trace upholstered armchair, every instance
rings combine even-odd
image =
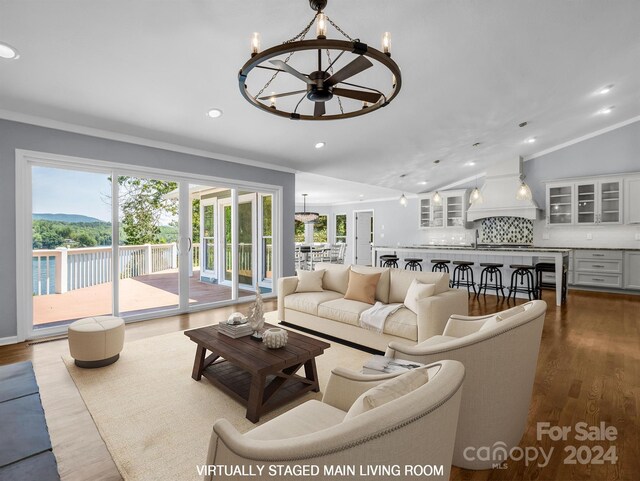
[[[505,459],[479,460],[476,452],[479,447],[486,447],[491,453],[496,448],[504,448],[507,452],[513,447],[518,445],[524,432],[531,398],[546,307],[545,301],[536,300],[499,313],[482,317],[451,316],[442,335],[433,337],[415,346],[404,345],[393,342],[389,344],[386,355],[394,358],[410,360],[428,364],[447,359],[461,361],[467,370],[454,451],[453,465],[467,469],[488,469]]]
[[[239,433],[225,418],[214,422],[207,460],[208,465],[241,465],[256,472],[257,466],[284,465],[319,465],[319,474],[312,479],[334,480],[336,476],[324,472],[323,465],[355,466],[359,475],[360,465],[366,470],[369,465],[399,465],[403,470],[399,479],[404,479],[404,465],[443,465],[442,475],[429,478],[448,480],[449,476],[465,367],[457,361],[442,361],[423,368],[428,374],[428,382],[412,387],[407,393],[365,412],[355,413],[351,406],[359,406],[373,388],[389,389],[391,383],[407,380],[396,374],[365,375],[339,368],[332,370],[322,401],[312,400],[294,408],[244,434]],[[299,479],[295,476],[282,476],[277,479]],[[208,481],[216,477],[204,477]]]

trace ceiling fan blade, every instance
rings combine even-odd
[[[299,72],[287,64],[283,61],[279,60],[270,60],[270,63],[280,69],[285,71],[290,74],[311,85],[315,84],[315,82],[307,77],[307,76]]]
[[[314,112],[314,116],[321,116],[325,114],[326,112],[325,106],[325,102],[315,102]]]
[[[307,92],[306,88],[305,90],[303,90],[288,92],[279,94],[271,95],[264,96],[259,98],[259,100],[267,100],[273,98],[278,98],[293,95],[299,94]]]
[[[378,93],[362,91],[350,89],[338,88],[333,88],[332,91],[333,94],[338,96],[345,97],[358,100],[365,101],[372,104],[378,101],[382,95]]]
[[[339,83],[369,68],[374,65],[364,56],[360,55],[355,59],[340,70],[327,79],[324,83],[325,86],[331,86]]]

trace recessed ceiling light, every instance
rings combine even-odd
[[[533,137],[528,139],[524,142],[531,144],[536,142],[536,138]]]
[[[426,181],[421,181],[417,183],[420,185],[426,185],[429,183]]]
[[[208,110],[207,115],[211,118],[217,118],[221,117],[223,113],[222,110],[215,108]]]
[[[609,93],[615,85],[611,84],[600,89],[597,93],[601,95],[605,95]]]
[[[20,56],[17,50],[13,47],[5,43],[0,42],[0,58],[8,59],[13,60],[18,59]]]
[[[325,147],[326,143],[324,142],[319,142],[315,144],[315,148],[317,149],[321,149],[321,148]]]
[[[465,166],[475,166],[476,164],[476,162],[474,161],[469,161],[465,163]]]
[[[611,107],[605,107],[598,111],[598,114],[606,115],[611,113],[614,108],[614,106],[609,106]]]

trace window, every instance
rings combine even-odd
[[[298,243],[304,243],[305,241],[305,225],[304,223],[297,220],[295,220],[295,222],[294,241]]]
[[[324,243],[328,242],[327,229],[327,215],[320,215],[313,226],[314,230],[313,237],[314,243]]]
[[[335,243],[346,243],[347,239],[347,214],[339,214],[335,216],[336,227],[335,238]]]
[[[262,270],[261,274],[263,279],[272,279],[273,242],[272,227],[272,195],[261,195],[262,203],[261,209],[262,213]]]

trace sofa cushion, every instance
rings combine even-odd
[[[368,303],[373,305],[375,302],[375,296],[377,285],[381,275],[381,273],[369,274],[362,274],[351,270],[349,273],[349,282],[347,290],[344,296],[347,299]]]
[[[426,367],[411,370],[401,375],[388,380],[370,389],[362,394],[353,404],[344,418],[345,421],[390,402],[412,392],[428,382],[428,371]]]
[[[326,270],[307,271],[303,270],[297,270],[298,283],[296,289],[296,293],[309,292],[323,292],[323,284],[322,280]]]
[[[440,335],[436,335],[427,339],[419,344],[419,346],[431,346],[447,342],[449,341],[459,339],[456,337]]]
[[[503,311],[496,315],[496,319],[497,321],[501,321],[507,319],[523,312],[525,312],[525,306],[521,305]]]
[[[262,440],[278,440],[301,436],[320,431],[339,424],[344,420],[345,412],[330,405],[316,400],[311,400],[286,412],[246,433],[244,436],[251,439]]]
[[[332,291],[324,291],[322,292],[296,293],[289,295],[284,298],[284,306],[289,309],[314,315],[318,315],[318,307],[321,303],[342,298],[342,294]]]
[[[402,308],[386,318],[383,331],[386,334],[392,335],[416,342],[418,338],[417,319],[417,315],[407,308]]]
[[[435,295],[445,292],[449,289],[449,277],[447,273],[439,272],[425,272],[409,271],[401,269],[390,269],[390,282],[389,303],[402,303],[405,298],[411,282],[415,279],[426,284],[435,284]]]
[[[342,294],[346,294],[348,283],[350,266],[341,264],[319,263],[314,266],[314,270],[325,270],[325,273],[323,277],[323,289],[338,292]]]
[[[343,298],[321,303],[318,307],[318,316],[340,322],[357,326],[360,326],[359,319],[362,312],[367,309],[372,308],[370,304],[352,300],[342,299]]]
[[[435,284],[426,284],[422,283],[415,278],[411,283],[404,301],[405,307],[417,314],[418,310],[418,301],[424,298],[434,295],[435,291]]]
[[[375,267],[354,265],[350,267],[352,271],[363,274],[371,274],[380,273],[381,275],[376,288],[375,299],[385,304],[389,303],[390,275],[390,268]]]

